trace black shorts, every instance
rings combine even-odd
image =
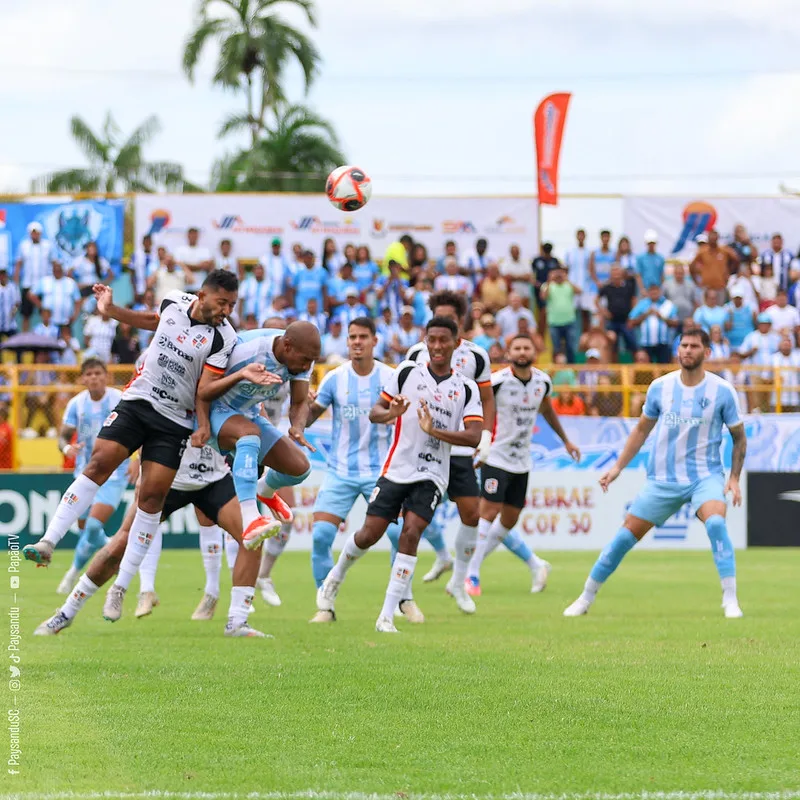
[[[97,436],[123,445],[131,454],[142,447],[141,460],[154,462],[177,471],[191,431],[166,418],[154,410],[150,403],[144,400],[121,400],[114,410],[104,422]]]
[[[455,499],[463,497],[478,497],[480,493],[476,474],[471,456],[451,456],[448,488],[447,493],[450,499]]]
[[[191,491],[187,490],[171,489],[166,498],[162,513],[162,521],[166,520],[174,512],[191,504],[197,508],[217,525],[220,510],[236,497],[236,493],[232,476],[228,473],[224,478],[201,489]]]
[[[23,318],[27,318],[31,317],[36,309],[30,298],[31,289],[23,289],[21,293],[20,312]]]
[[[395,522],[401,512],[411,511],[421,517],[429,523],[432,519],[437,506],[441,500],[442,494],[440,490],[433,482],[428,480],[407,484],[395,483],[382,476],[377,482],[375,489],[371,493],[366,514]]]
[[[492,503],[501,503],[520,509],[525,508],[529,473],[513,473],[500,468],[484,465],[481,469],[481,497]]]

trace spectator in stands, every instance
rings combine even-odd
[[[299,243],[294,243],[292,246],[292,255],[289,261],[289,268],[291,273],[293,274],[300,270],[304,265],[303,261],[304,247]]]
[[[226,238],[219,241],[219,251],[214,260],[214,268],[224,270],[233,273],[241,280],[243,277],[243,270],[239,263],[237,258],[232,254],[232,243],[230,239]]]
[[[597,375],[597,390],[593,394],[590,401],[588,413],[591,416],[600,416],[604,417],[619,416],[622,414],[623,406],[623,397],[621,392],[617,390],[609,390],[612,385],[611,375],[601,373]]]
[[[402,310],[398,326],[396,326],[390,347],[394,355],[394,360],[398,362],[403,360],[408,349],[422,340],[422,330],[413,324],[413,317],[414,311],[412,307],[406,306]]]
[[[256,318],[255,314],[246,314],[243,319],[243,328],[245,331],[249,331],[258,329],[258,322]]]
[[[437,291],[447,290],[464,293],[468,295],[472,293],[472,281],[466,276],[462,274],[457,261],[455,257],[450,256],[445,259],[444,267],[445,273],[437,276],[434,282],[434,290]]]
[[[401,275],[403,265],[394,257],[390,257],[388,264],[389,274],[381,278],[376,289],[377,300],[381,308],[389,308],[391,312],[391,318],[394,320],[398,319],[402,309],[406,304],[406,293],[408,289],[408,283]]]
[[[108,261],[100,256],[96,242],[91,241],[86,244],[84,255],[74,260],[67,273],[77,284],[82,298],[85,298],[83,308],[85,312],[90,313],[94,310],[96,303],[94,299],[92,288],[95,283],[109,283],[113,276],[111,268]]]
[[[507,280],[500,275],[499,266],[492,261],[487,267],[485,276],[481,281],[478,287],[478,296],[486,310],[495,312],[507,305],[509,292]]]
[[[591,317],[596,314],[596,299],[598,287],[591,279],[588,267],[590,257],[589,252],[585,245],[585,232],[582,228],[576,231],[576,246],[567,252],[565,259],[565,265],[568,270],[568,279],[582,290],[579,299],[579,304],[582,320],[581,328],[583,332],[587,332],[591,324]]]
[[[473,286],[477,285],[485,273],[488,265],[496,260],[488,254],[488,241],[484,238],[479,238],[476,242],[474,252],[467,256],[465,263],[466,272],[471,281]]]
[[[567,278],[567,271],[559,264],[549,272],[548,280],[541,286],[539,296],[546,309],[546,320],[553,346],[553,352],[557,353],[563,350],[569,363],[575,363],[575,339],[577,314],[575,308],[575,299],[580,293],[580,288],[572,284]]]
[[[605,321],[606,329],[613,333],[617,353],[623,341],[628,351],[633,352],[636,348],[636,341],[634,333],[628,323],[636,294],[636,283],[633,278],[627,277],[619,265],[614,264],[611,268],[608,282],[601,286],[597,298],[597,309],[600,315]]]
[[[783,289],[779,289],[776,295],[775,304],[771,306],[764,312],[768,315],[772,322],[772,329],[780,335],[785,336],[800,337],[800,311],[795,307],[788,304],[788,295],[787,291]]]
[[[321,262],[321,268],[325,270],[329,275],[336,275],[344,262],[344,256],[339,253],[336,241],[332,238],[326,238],[323,243]]]
[[[781,412],[795,412],[800,411],[800,349],[796,348],[794,337],[783,336],[780,341],[778,352],[773,355],[772,359],[773,373],[772,379],[776,384],[779,380],[781,387],[780,398]],[[771,401],[772,409],[777,410],[778,393],[773,391]]]
[[[537,352],[542,352],[544,349],[544,341],[542,337],[536,329],[535,322],[531,322],[527,317],[520,317],[517,321],[517,328],[516,335],[520,335],[525,336],[531,339]],[[505,338],[505,349],[509,348],[513,335]]]
[[[772,331],[772,322],[766,312],[761,312],[757,318],[757,329],[747,335],[739,350],[746,364],[765,368],[751,376],[751,380],[756,389],[752,394],[752,410],[759,408],[763,411],[768,410],[769,393],[763,388],[771,382],[770,368],[773,360],[773,356],[778,350],[781,338],[776,332]]]
[[[351,243],[347,243],[343,249],[343,252],[345,263],[350,263],[354,268],[355,266],[357,253],[355,245]]]
[[[304,267],[293,276],[293,294],[294,306],[299,309],[307,308],[309,298],[315,298],[320,309],[328,309],[327,294],[327,284],[330,274],[323,266],[316,265],[316,258],[312,250],[306,250],[303,255]],[[333,240],[326,240],[334,243]]]
[[[298,320],[309,322],[315,326],[322,336],[327,331],[328,325],[329,315],[319,308],[317,297],[309,297],[305,310],[301,311],[298,316]]]
[[[14,454],[15,440],[15,434],[13,428],[8,421],[9,413],[8,407],[0,400],[0,469],[10,470],[14,468],[15,464]]]
[[[704,304],[697,309],[693,317],[693,321],[709,333],[712,326],[717,325],[724,326],[729,316],[728,310],[720,305],[720,291],[712,289],[706,289],[704,293]]]
[[[135,364],[141,352],[140,341],[136,331],[127,323],[120,322],[117,328],[116,335],[111,346],[111,362],[118,364],[132,365]]]
[[[718,325],[714,325],[711,329],[710,334],[710,362],[726,362],[730,359],[731,349],[729,341],[725,338],[722,326]]]
[[[411,275],[415,276],[421,272],[424,273],[428,271],[428,255],[427,250],[424,244],[417,242],[412,247],[409,256],[409,270]]]
[[[134,310],[154,313],[159,311],[155,301],[155,293],[153,289],[149,288],[145,290],[142,301],[134,306]],[[141,329],[137,331],[139,343],[142,350],[148,347],[153,335],[152,331]]]
[[[380,275],[380,271],[376,263],[372,260],[370,252],[367,246],[362,245],[357,248],[356,255],[356,260],[354,268],[353,275],[359,290],[362,294],[373,288]]]
[[[746,261],[750,263],[754,262],[758,256],[758,251],[755,245],[751,241],[748,232],[743,224],[737,224],[734,228],[732,241],[730,247],[736,255],[739,262]],[[735,274],[734,265],[731,265],[731,274]]]
[[[615,254],[610,247],[611,232],[607,230],[600,231],[601,246],[592,252],[589,259],[589,273],[592,280],[599,289],[609,281],[611,277],[611,270],[612,266],[615,262]]]
[[[430,296],[433,291],[433,283],[430,278],[427,277],[418,279],[414,286],[406,292],[406,297],[410,299],[410,303],[413,307],[415,311],[414,320],[414,324],[420,327],[424,327],[432,316],[428,303]]]
[[[79,355],[81,350],[81,346],[78,340],[73,334],[69,325],[63,325],[59,330],[59,342],[64,345],[64,349],[59,352],[54,352],[51,359],[52,363],[60,364],[63,366],[76,366],[79,362]]]
[[[505,346],[498,343],[493,343],[487,352],[489,356],[490,363],[495,365],[505,364],[505,354],[506,350]]]
[[[60,418],[60,409],[65,403],[62,396],[49,392],[28,392],[25,396],[26,415],[22,430],[20,435],[24,438],[34,438],[38,435],[46,435],[50,438],[54,438],[58,434],[53,424],[56,419]],[[28,387],[39,386],[43,387],[56,385],[58,381],[56,373],[52,371],[40,369],[45,365],[50,363],[51,355],[48,351],[38,351],[35,356],[35,364],[41,368],[20,374],[20,383]],[[34,430],[37,415],[40,421]]]
[[[674,337],[674,331],[680,323],[674,304],[663,296],[660,285],[651,285],[647,290],[645,296],[640,299],[630,313],[630,325],[637,330],[639,347],[647,352],[652,362],[666,364],[671,362],[671,343]]]
[[[264,278],[269,286],[270,298],[279,295],[285,295],[292,302],[294,289],[294,280],[297,274],[305,268],[305,263],[302,264],[300,269],[296,270],[282,253],[282,243],[280,238],[276,237],[271,240],[270,252],[260,257],[259,262],[264,270]],[[311,251],[306,251],[301,254],[301,259],[305,259],[305,254]]]
[[[729,276],[736,271],[738,263],[738,256],[731,248],[719,245],[719,236],[717,230],[712,230],[707,233],[700,234],[696,239],[698,246],[697,253],[690,267],[690,273],[695,283],[704,289],[711,289],[719,291],[725,290]]]
[[[16,317],[21,301],[21,295],[17,284],[10,281],[7,267],[0,265],[0,343],[17,332],[17,322]]]
[[[771,247],[761,254],[760,261],[762,269],[761,273],[763,277],[765,267],[770,266],[778,286],[787,290],[793,281],[792,273],[798,273],[798,264],[792,253],[785,249],[782,234],[775,232],[771,238]],[[764,293],[759,290],[763,300]]]
[[[744,304],[744,293],[740,287],[731,291],[731,300],[725,307],[727,318],[722,325],[731,347],[738,350],[748,334],[755,330],[756,313],[750,308]],[[709,326],[709,332],[712,327],[720,323],[714,323]]]
[[[183,272],[178,269],[177,263],[171,255],[167,253],[165,248],[159,247],[158,250],[161,265],[153,278],[153,286],[155,293],[156,302],[160,305],[164,298],[172,291],[184,291],[185,277]]]
[[[654,371],[647,366],[652,362],[647,351],[640,349],[634,353],[634,363],[636,366],[633,373],[633,385],[638,390],[631,394],[630,409],[630,413],[631,417],[640,417],[645,400],[647,388],[655,377]]]
[[[266,279],[264,266],[261,260],[253,266],[251,274],[244,278],[239,288],[238,299],[238,315],[240,319],[244,319],[251,314],[256,320],[257,325],[269,315],[268,310],[272,304],[273,292],[271,283]]]
[[[22,317],[22,331],[27,332],[30,328],[30,319],[37,307],[33,301],[32,292],[40,284],[41,280],[52,275],[52,266],[51,261],[54,254],[52,243],[47,240],[42,240],[42,225],[37,222],[32,222],[27,226],[28,238],[20,243],[17,260],[15,265],[14,282],[20,287],[21,300],[20,309]]]
[[[759,298],[759,310],[764,311],[775,303],[779,286],[779,282],[774,273],[774,269],[773,265],[769,263],[765,263],[760,268],[760,274],[752,276],[752,282]]]
[[[107,315],[102,315],[94,312],[88,319],[84,327],[84,335],[86,347],[96,357],[106,363],[110,361],[112,344],[116,335],[118,324],[117,320],[111,318]]]
[[[59,326],[52,322],[52,312],[50,308],[43,306],[40,310],[40,321],[32,332],[36,335],[55,339],[59,339]]]
[[[496,320],[500,327],[500,331],[504,340],[509,336],[518,334],[519,329],[519,320],[523,319],[527,320],[529,327],[536,330],[536,323],[531,311],[523,306],[521,296],[514,292],[510,292],[508,300],[509,304],[495,315]]]
[[[686,276],[685,266],[679,263],[674,266],[672,278],[667,281],[664,286],[664,296],[674,304],[680,324],[677,329],[679,332],[687,320],[692,320],[694,313],[697,308],[697,289],[690,277]]]
[[[343,327],[342,321],[338,318],[332,318],[329,327],[329,332],[322,337],[322,345],[321,349],[322,357],[322,361],[329,364],[338,364],[347,359],[348,353],[348,348],[347,335]]]
[[[486,311],[485,307],[481,301],[473,301],[469,306],[466,320],[464,324],[464,334],[466,338],[473,339],[482,332],[482,327],[479,321]]]
[[[549,279],[551,272],[560,266],[560,262],[552,254],[553,247],[551,243],[546,242],[541,245],[540,254],[532,260],[531,265],[533,277],[533,295],[535,302],[535,312],[537,316],[538,328],[543,331],[547,325],[546,303],[541,293],[543,287]]]
[[[619,264],[627,277],[631,277],[635,280],[637,276],[636,263],[636,257],[633,252],[630,240],[628,236],[623,236],[619,239],[614,263]]]
[[[597,350],[600,354],[601,363],[610,363],[612,359],[612,355],[616,352],[616,334],[607,330],[599,325],[589,327],[589,330],[582,334],[579,339],[579,350],[587,353],[592,350]]]
[[[558,393],[552,397],[551,402],[553,410],[560,416],[584,416],[586,413],[586,406],[582,398],[570,388],[559,388]],[[570,386],[577,386],[577,379],[573,374],[571,380],[566,381],[562,379],[561,383]]]
[[[499,265],[500,273],[509,284],[510,291],[518,293],[526,307],[530,306],[531,285],[533,278],[531,270],[527,263],[522,258],[518,244],[511,244],[509,251],[509,256],[500,260]]]
[[[655,285],[661,287],[664,281],[665,263],[664,257],[656,251],[658,238],[656,230],[648,229],[645,233],[644,240],[647,250],[636,257],[635,273],[639,287],[640,292],[644,293],[650,286]],[[678,313],[681,321],[690,314],[683,314],[679,308]],[[684,273],[682,266],[680,273]]]
[[[436,266],[436,270],[437,274],[441,274],[445,272],[445,266],[447,258],[455,258],[457,265],[459,262],[457,252],[456,244],[452,239],[445,242],[444,252],[443,256],[438,259]]]
[[[157,273],[159,266],[158,256],[153,247],[153,242],[151,234],[145,234],[142,239],[142,247],[134,252],[128,264],[127,270],[129,271],[135,300],[140,303],[148,286],[149,280]]]
[[[199,244],[199,230],[195,227],[190,227],[187,232],[187,243],[176,248],[174,258],[184,275],[185,285],[185,290],[191,292],[199,291],[209,271],[213,269],[214,263],[210,250],[206,247]]]
[[[748,390],[750,385],[749,376],[742,368],[742,358],[740,353],[736,349],[732,349],[728,365],[721,376],[736,388],[740,407],[745,411],[749,411],[751,406],[750,394]]]
[[[52,313],[52,320],[55,325],[72,325],[77,319],[80,313],[81,297],[77,284],[73,279],[65,275],[61,261],[57,258],[52,261],[52,274],[42,278],[29,294],[32,303],[37,309],[48,308]]]
[[[349,329],[349,324],[354,320],[361,317],[369,317],[370,314],[366,306],[360,302],[358,290],[353,286],[346,289],[345,294],[345,302],[336,309],[335,315],[343,322],[345,332]]]
[[[744,304],[755,312],[759,311],[760,299],[752,279],[751,263],[745,258],[738,264],[737,274],[733,275],[728,279],[727,290],[730,295],[734,289],[739,288],[742,290],[744,298]]]
[[[358,297],[358,291],[357,284],[353,277],[353,265],[346,261],[341,267],[337,275],[328,278],[326,285],[329,313],[333,316],[337,307],[345,303],[348,290],[353,290]]]
[[[494,316],[490,313],[486,313],[481,316],[480,323],[483,331],[472,339],[473,342],[488,352],[493,344],[498,344],[502,349],[503,345],[503,341],[500,328]]]

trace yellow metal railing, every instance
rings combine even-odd
[[[60,425],[64,409],[70,397],[82,390],[79,367],[25,364],[0,364],[0,410],[6,410],[14,436],[12,467],[19,467],[20,441],[28,436],[52,438]],[[675,369],[675,365],[628,364],[580,365],[539,364],[539,368],[547,372],[554,379],[554,394],[574,393],[582,397],[587,413],[601,416],[639,416],[648,385],[657,377]],[[742,402],[743,412],[768,411],[779,413],[800,411],[800,371],[793,368],[773,368],[736,365],[732,368],[716,362],[708,369],[734,382]],[[111,365],[107,368],[110,376],[109,385],[121,388],[130,380],[133,371],[131,366]],[[330,366],[316,365],[312,383],[316,387]],[[0,466],[5,462],[0,451]]]

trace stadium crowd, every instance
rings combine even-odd
[[[656,231],[648,231],[640,245],[623,236],[613,245],[611,231],[600,231],[599,246],[589,247],[585,230],[577,230],[575,244],[559,259],[548,242],[533,259],[524,258],[516,244],[505,254],[492,254],[488,240],[479,238],[470,252],[461,252],[451,240],[436,254],[406,235],[390,245],[378,263],[366,245],[348,244],[340,251],[334,238],[326,238],[317,252],[273,238],[268,251],[254,264],[240,263],[226,238],[211,252],[195,227],[188,231],[186,243],[170,252],[145,235],[126,265],[137,309],[154,311],[168,291],[196,291],[211,268],[234,271],[241,281],[234,323],[240,329],[254,329],[271,316],[311,321],[322,333],[322,362],[333,366],[347,358],[347,322],[365,314],[376,318],[379,342],[375,356],[390,364],[400,363],[406,351],[419,341],[431,313],[427,302],[432,292],[446,289],[466,294],[472,300],[464,334],[486,350],[493,364],[504,364],[507,341],[519,332],[531,335],[543,361],[554,363],[553,379],[560,388],[553,402],[558,414],[617,416],[623,409],[619,370],[603,370],[603,364],[634,363],[633,384],[646,387],[655,375],[646,365],[672,363],[680,329],[692,319],[712,335],[712,364],[739,388],[743,409],[769,411],[779,404],[774,392],[758,388],[773,384],[776,367],[782,370],[781,408],[800,409],[800,260],[784,247],[781,233],[774,233],[770,248],[759,253],[743,225],[737,225],[728,245],[714,229],[697,237],[697,252],[690,262],[668,261],[659,251]],[[21,330],[59,341],[60,351],[37,353],[36,361],[75,366],[89,354],[110,363],[133,364],[151,335],[97,314],[91,291],[93,282],[111,283],[115,273],[94,243],[87,244],[84,256],[68,263],[42,234],[41,226],[32,222],[11,267],[0,265],[0,342]],[[25,427],[31,436],[30,419],[40,407],[55,418],[50,396],[27,394]],[[33,371],[27,379],[44,384],[55,382],[53,374]],[[628,413],[637,415],[643,395],[636,396]],[[764,368],[742,371],[742,365]],[[0,408],[9,396],[0,394]]]

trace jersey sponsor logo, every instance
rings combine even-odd
[[[208,341],[208,337],[200,333],[195,335],[192,340],[192,344],[196,349],[200,350]]]
[[[193,362],[194,358],[192,355],[185,353],[179,348],[166,336],[162,334],[159,336],[158,345],[160,347],[168,349],[186,361]],[[177,337],[177,338],[180,343],[186,338],[181,339],[181,336]]]
[[[72,506],[76,504],[79,499],[78,495],[72,492],[67,492],[64,496],[64,501],[68,506]]]
[[[175,319],[169,318],[166,320],[166,324],[170,326],[174,326],[176,323]]]
[[[435,463],[441,465],[442,463],[442,459],[438,457],[433,453],[429,452],[422,452],[418,454],[418,459],[428,463]]]
[[[172,395],[165,389],[152,386],[150,391],[156,396],[163,400],[167,400],[174,403],[178,403],[179,402],[178,398]]]
[[[359,417],[369,415],[370,409],[366,408],[362,408],[358,406],[350,404],[340,406],[341,411],[341,415],[344,420],[353,420]]]
[[[157,365],[177,375],[182,376],[185,374],[185,367],[179,363],[171,359],[166,354],[159,354],[157,360]]]
[[[189,469],[194,470],[201,474],[204,473],[213,472],[214,468],[213,466],[210,466],[201,462],[196,463],[189,463]]]
[[[187,335],[184,331],[184,333],[178,334],[176,338],[176,341],[180,344],[182,344],[186,341]]]
[[[666,427],[671,428],[683,426],[696,427],[702,425],[704,421],[703,418],[695,417],[683,417],[674,412],[668,412],[663,415],[663,422]]]
[[[118,416],[118,414],[116,411],[112,411],[106,418],[103,423],[103,427],[107,427],[111,426]]]
[[[144,531],[140,531],[137,535],[137,539],[138,543],[144,545],[149,546],[152,542],[154,537],[154,533]]]
[[[487,478],[484,482],[484,487],[485,491],[489,494],[496,494],[498,490],[498,480],[495,478]]]
[[[161,385],[167,388],[174,388],[176,385],[176,380],[166,373],[162,373],[160,377],[160,381]]]

